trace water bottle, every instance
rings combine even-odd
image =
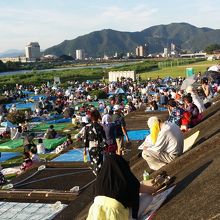
[[[143,175],[143,180],[149,180],[150,178],[149,174],[145,169]]]

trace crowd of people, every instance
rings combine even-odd
[[[219,91],[219,87],[213,87],[206,77],[197,82],[199,86],[197,89],[189,85],[186,90],[181,90],[182,78],[173,81],[170,79],[165,82],[158,77],[156,80],[148,80],[142,83],[123,78],[120,81],[108,84],[104,82],[70,82],[70,86],[66,89],[62,88],[57,85],[52,88],[42,84],[41,88],[31,87],[35,94],[46,94],[45,98],[40,97],[35,103],[35,107],[33,111],[25,113],[25,122],[16,126],[11,129],[11,139],[16,139],[21,137],[26,134],[23,145],[24,149],[24,163],[20,166],[20,171],[24,171],[40,161],[37,153],[45,153],[45,149],[43,143],[43,139],[52,139],[57,137],[57,132],[52,124],[47,130],[42,138],[39,138],[37,146],[33,141],[34,136],[29,135],[30,128],[28,125],[31,119],[38,117],[46,119],[51,116],[52,112],[60,115],[64,118],[70,118],[74,128],[79,129],[78,134],[74,136],[78,141],[82,141],[84,149],[84,155],[88,152],[93,172],[97,177],[96,182],[96,197],[88,216],[88,220],[93,219],[97,219],[97,215],[104,219],[110,219],[105,216],[112,216],[111,219],[128,219],[129,213],[128,208],[132,208],[132,216],[134,219],[138,217],[139,197],[139,193],[147,193],[151,195],[157,191],[158,187],[147,184],[140,183],[131,172],[128,164],[123,157],[126,147],[125,142],[130,142],[126,127],[125,116],[131,112],[141,108],[147,111],[158,111],[160,107],[167,108],[169,115],[167,121],[162,121],[156,116],[149,118],[148,123],[150,134],[142,144],[142,157],[147,163],[150,169],[157,170],[172,161],[183,153],[183,134],[199,123],[203,117],[203,112],[210,104],[211,98]],[[0,106],[1,121],[6,122],[8,113],[17,112],[16,105],[12,105],[8,110],[4,105]],[[21,98],[28,98],[23,96],[23,86],[17,86],[14,92],[5,90],[4,94],[8,95],[15,94],[16,99]],[[90,92],[94,90],[101,90],[110,95],[107,100],[100,100],[96,95],[92,96]],[[71,135],[69,135],[64,143],[57,148],[57,153],[61,153],[65,148],[73,143]],[[93,106],[93,101],[99,102],[97,107]],[[13,134],[12,129],[17,129]]]

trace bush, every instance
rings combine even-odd
[[[95,96],[99,99],[106,99],[108,96],[106,92],[102,90],[93,90],[91,93],[91,94],[94,98]]]
[[[7,120],[14,124],[24,123],[25,121],[25,112],[20,110],[15,111],[17,112],[12,112],[7,115]]]

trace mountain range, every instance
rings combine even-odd
[[[64,54],[68,55],[69,54],[75,56],[75,50],[79,49],[83,49],[86,53],[87,57],[101,57],[105,54],[109,56],[113,55],[116,52],[120,53],[133,52],[134,54],[136,46],[147,44],[149,49],[149,53],[155,53],[162,52],[164,47],[169,47],[170,44],[173,43],[179,48],[193,52],[202,50],[206,47],[211,44],[220,44],[220,29],[213,29],[205,27],[199,28],[190,24],[186,23],[172,23],[167,25],[159,25],[150,27],[139,32],[123,32],[109,29],[105,29],[100,31],[96,31],[76,38],[72,40],[66,40],[59,44],[49,48],[44,51],[44,54],[53,54],[59,56]]]
[[[16,57],[24,55],[24,51],[22,50],[11,49],[0,53],[0,58],[5,57]]]

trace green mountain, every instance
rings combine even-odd
[[[96,31],[86,35],[78,37],[72,40],[66,40],[59,44],[49,48],[44,51],[44,54],[53,54],[59,56],[65,54],[70,54],[75,56],[75,50],[79,49],[83,49],[86,53],[87,57],[103,57],[104,54],[109,55],[114,55],[116,51],[117,53],[124,52],[122,53],[131,52],[135,52],[136,46],[145,44],[146,43],[148,44],[150,53],[162,52],[164,47],[168,47],[172,43],[173,43],[183,50],[197,51],[202,50],[206,47],[211,44],[220,44],[220,29],[215,30],[208,28],[199,28],[189,24],[185,23],[172,23],[168,25],[161,25],[153,26],[142,31],[138,32],[122,32],[109,29],[105,29],[100,31]]]

